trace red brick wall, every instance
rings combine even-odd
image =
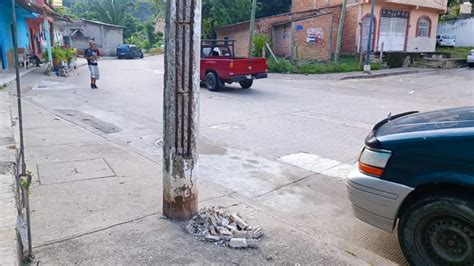
[[[232,27],[222,28],[217,31],[217,39],[222,39],[227,38],[236,40],[234,50],[235,48],[235,56],[242,57],[246,57],[248,54],[248,49],[249,27],[249,23],[244,23]]]
[[[357,49],[357,42],[356,37],[357,39],[358,23],[358,7],[359,6],[356,5],[347,7],[346,12],[346,16],[344,25],[344,29],[342,38],[342,42],[341,53],[348,53],[346,54],[356,53]]]
[[[272,47],[273,51],[277,56],[284,57],[288,57],[290,54],[292,28],[291,27],[291,23],[287,23],[287,24],[280,25],[273,28],[272,41]]]
[[[255,34],[265,34],[272,38],[272,46],[276,55],[287,57],[291,56],[290,47],[294,42],[293,53],[293,57],[296,58],[296,51],[298,51],[298,58],[304,60],[327,60],[331,58],[331,54],[335,51],[338,26],[341,10],[340,6],[330,8],[317,10],[300,13],[276,16],[260,19],[256,21],[255,30]],[[226,37],[236,40],[235,46],[236,56],[247,56],[248,50],[248,35],[249,23],[248,22],[222,28],[217,30],[217,38],[222,39]],[[342,53],[349,53],[354,50],[355,34],[358,24],[346,19],[348,33],[344,32]],[[322,42],[314,43],[309,43],[306,41],[308,28],[321,28],[324,35]],[[293,23],[293,26],[299,25],[303,26],[303,30],[297,31],[292,28],[291,20],[298,20]],[[315,15],[319,13],[319,16],[305,19],[306,17]],[[292,31],[294,31],[294,39],[292,42]],[[357,10],[353,14],[357,17]],[[279,25],[274,27],[275,24]]]
[[[334,14],[327,14],[324,15],[295,22],[296,25],[303,26],[303,30],[295,31],[294,41],[295,45],[295,50],[294,58],[301,60],[329,60],[334,49],[335,43],[335,38],[337,33],[337,29],[334,29],[334,23],[333,18]],[[323,34],[323,38],[315,43],[307,43],[307,30],[311,28],[320,29]]]

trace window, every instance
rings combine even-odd
[[[417,28],[417,37],[430,37],[431,22],[429,18],[425,17],[421,17],[418,19]]]

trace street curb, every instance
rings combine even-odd
[[[416,70],[406,70],[408,71],[404,71],[389,73],[384,73],[366,74],[356,75],[343,77],[338,80],[364,79],[368,79],[384,77],[393,76],[403,75],[420,73],[420,71]]]
[[[12,125],[11,108],[9,94],[8,90],[0,91],[0,214],[0,252],[1,264],[8,265],[20,265],[21,261],[21,255],[20,248],[21,244],[17,229],[18,214],[17,207],[17,194],[15,176],[15,171],[16,145]]]
[[[4,86],[4,85],[8,86],[9,85],[16,80],[16,75],[12,75],[12,77],[10,77],[3,81],[0,81],[0,87]],[[20,73],[20,77],[21,77],[30,73],[38,69],[39,68],[33,67],[31,67],[24,72]]]

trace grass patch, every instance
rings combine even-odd
[[[6,89],[7,88],[7,84],[0,84],[0,91]]]
[[[301,62],[297,65],[296,65],[287,59],[280,58],[278,64],[274,59],[269,59],[269,72],[276,73],[284,73],[313,74],[317,74],[338,73],[360,71],[364,69],[359,65],[359,58],[351,56],[344,56],[346,57],[341,57],[338,63],[328,62],[327,63],[321,62],[311,62],[309,61]],[[372,70],[378,70],[382,68],[381,64],[378,63],[374,63],[370,65]]]
[[[461,58],[465,59],[469,53],[470,51],[474,49],[474,47],[437,47],[436,50],[436,52],[444,52],[449,53],[451,54],[451,58]]]

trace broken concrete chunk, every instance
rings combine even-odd
[[[258,239],[262,237],[264,235],[263,230],[262,228],[258,227],[256,228],[250,232],[250,235],[252,239]]]
[[[221,240],[222,239],[218,236],[214,236],[209,234],[210,235],[205,236],[205,241],[210,242],[217,242]]]
[[[248,247],[253,248],[258,248],[258,240],[254,239],[246,239],[246,240]]]
[[[229,219],[225,218],[224,217],[221,221],[221,225],[224,226],[228,226],[230,222],[229,223]]]
[[[214,226],[213,225],[209,225],[209,231],[211,235],[219,235]]]
[[[235,213],[234,213],[230,215],[229,214],[229,218],[237,224],[240,229],[245,230],[249,225],[240,217]]]
[[[243,231],[234,231],[233,234],[234,237],[239,238],[252,238],[251,234],[249,233],[251,232]]]
[[[257,239],[263,236],[263,230],[259,227],[253,227],[244,220],[241,215],[236,213],[228,214],[225,210],[218,208],[212,207],[201,209],[199,212],[190,222],[186,227],[185,230],[201,241],[210,242],[221,245],[225,245],[234,248],[246,248],[248,247],[257,248],[258,244]]]
[[[218,231],[220,235],[229,236],[229,235],[231,236],[234,234],[231,231],[224,227],[220,226],[218,226],[217,228],[217,232]]]
[[[247,240],[244,238],[231,238],[229,242],[229,246],[233,248],[246,248],[248,247]]]

